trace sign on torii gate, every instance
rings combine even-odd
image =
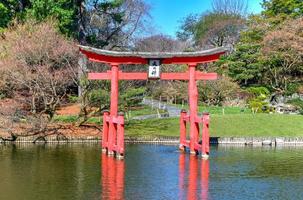
[[[203,157],[208,157],[209,151],[209,131],[208,127],[209,121],[209,115],[205,114],[201,117],[198,116],[197,108],[198,104],[198,93],[196,81],[199,80],[217,80],[217,73],[205,73],[196,71],[197,64],[217,61],[221,55],[222,55],[228,50],[223,47],[197,52],[179,52],[175,53],[165,52],[158,53],[142,52],[122,52],[102,50],[86,46],[80,46],[80,52],[86,56],[90,61],[109,64],[112,69],[104,73],[88,73],[88,79],[93,80],[111,80],[110,112],[105,112],[103,118],[102,147],[103,151],[110,155],[116,154],[117,157],[123,158],[125,149],[124,148],[124,118],[123,114],[118,115],[118,80],[147,80],[149,77],[149,72],[123,72],[119,70],[119,65],[124,64],[148,64],[153,60],[157,61],[156,66],[160,64],[188,64],[188,71],[183,73],[159,73],[159,78],[162,80],[185,80],[189,81],[188,91],[189,101],[189,115],[184,111],[181,112],[180,123],[180,149],[184,150],[188,146],[191,154],[197,154],[200,150]],[[190,140],[186,141],[186,123],[188,120],[190,124]],[[202,146],[199,142],[199,124],[203,123],[202,138]]]

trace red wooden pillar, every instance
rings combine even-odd
[[[196,82],[196,76],[195,78],[196,72],[196,64],[189,64],[189,89],[188,87],[189,92],[188,95],[189,93],[190,120],[190,153],[192,154],[196,154],[195,145],[198,141],[199,128],[195,120],[196,120],[197,113],[198,97],[198,92]]]
[[[118,75],[119,73],[119,68],[118,64],[113,64],[112,62],[111,67],[111,87],[110,106],[110,115],[111,117],[109,125],[109,135],[108,142],[109,140],[108,149],[108,155],[114,155],[114,146],[116,142],[117,131],[117,127],[116,126],[113,122],[115,117],[117,117],[118,111],[118,83],[119,79]]]
[[[203,124],[202,137],[202,158],[203,158],[207,159],[209,155],[209,139],[210,141],[209,132],[209,122],[210,120],[209,113],[203,113],[203,119],[202,117],[203,121],[202,119]]]
[[[181,151],[185,151],[186,147],[185,148],[186,140],[186,123],[185,118],[187,114],[186,110],[181,110],[180,117],[180,144],[179,148]]]
[[[108,141],[109,125],[108,119],[109,117],[109,113],[108,111],[104,111],[103,116],[103,124],[102,139],[102,145],[101,143],[102,148],[102,152],[106,153],[107,151],[108,145]]]
[[[118,159],[123,159],[124,157],[124,113],[120,112],[118,117],[117,130],[117,144],[116,155]]]

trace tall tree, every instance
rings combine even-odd
[[[263,17],[257,16],[251,16],[247,23],[247,27],[246,31],[241,32],[240,38],[239,42],[235,46],[234,52],[227,56],[222,58],[216,65],[219,66],[219,70],[222,73],[226,73],[241,85],[244,86],[248,86],[252,84],[262,84],[263,72],[263,64],[260,60],[262,53],[261,51],[263,38],[267,31],[269,27],[268,22],[264,21]]]
[[[182,20],[180,21],[180,25],[179,29],[176,34],[178,39],[184,41],[190,40],[188,41],[194,40],[194,35],[196,28],[196,24],[198,23],[200,16],[196,14],[190,14]]]
[[[303,1],[301,0],[263,0],[263,4],[262,5],[264,9],[265,10],[261,13],[263,14],[267,17],[275,17],[278,15],[284,18],[291,17],[298,17],[303,16]]]
[[[14,19],[18,21],[25,21],[29,18],[33,18],[39,21],[42,21],[49,17],[57,18],[59,28],[62,33],[72,36],[74,36],[76,24],[77,9],[77,5],[74,1],[66,0],[55,1],[49,0],[14,0],[4,1],[4,0],[0,2],[0,11],[1,15],[0,22],[0,27],[4,28],[8,26],[10,22]]]
[[[75,1],[65,0],[56,1],[50,0],[30,0],[31,5],[29,9],[27,11],[27,15],[34,18],[39,21],[42,21],[49,17],[53,17],[53,18],[57,19],[58,23],[59,30],[64,34],[75,37],[77,36],[76,32],[77,22],[77,4],[75,4]]]
[[[82,31],[81,35],[84,40],[83,41],[97,47],[110,49],[117,48],[128,48],[129,44],[131,40],[134,35],[139,29],[144,27],[144,22],[145,18],[148,14],[149,7],[144,1],[140,0],[121,0],[105,1],[91,0],[86,3],[85,6],[81,21]]]
[[[98,47],[111,49],[114,48],[126,48],[132,37],[139,29],[143,27],[149,8],[147,4],[142,0],[62,0],[58,1],[48,0],[12,0],[8,1],[0,1],[0,27],[4,28],[8,26],[9,22],[16,18],[20,21],[25,21],[29,18],[33,18],[38,21],[43,21],[48,18],[55,18],[58,22],[58,27],[63,34],[77,38],[81,44],[87,44]]]
[[[182,40],[194,40],[195,44],[200,48],[206,48],[222,46],[228,46],[233,47],[238,40],[240,32],[244,27],[247,4],[246,0],[213,0],[213,8],[212,12],[205,13],[200,16],[194,15],[190,15],[184,19],[181,23],[180,29],[177,33],[178,38]]]
[[[243,27],[244,23],[243,19],[235,15],[224,14],[218,13],[211,13],[202,17],[196,25],[196,29],[194,37],[196,42],[199,44],[214,47],[224,46],[228,46],[233,47],[238,39],[240,31]]]
[[[21,20],[24,17],[26,9],[30,7],[31,3],[30,4],[30,0],[1,0],[0,3],[0,28],[6,28],[13,19],[16,18],[17,20]]]

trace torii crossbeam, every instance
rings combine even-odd
[[[180,116],[180,149],[184,150],[188,146],[192,154],[198,154],[200,150],[203,157],[208,157],[209,151],[209,115],[205,114],[201,117],[198,116],[197,108],[198,106],[198,91],[196,81],[199,80],[217,80],[217,73],[205,73],[196,71],[197,64],[213,62],[219,59],[219,57],[227,51],[227,49],[222,47],[198,52],[179,52],[175,53],[165,52],[158,53],[140,52],[122,52],[102,50],[85,46],[80,46],[80,52],[87,57],[90,61],[104,63],[111,65],[111,70],[103,73],[88,73],[88,79],[93,80],[111,80],[110,112],[105,112],[103,118],[102,149],[109,155],[115,155],[121,158],[124,156],[124,118],[123,114],[118,115],[118,80],[145,80],[149,79],[149,73],[145,72],[123,72],[119,70],[119,65],[124,64],[138,64],[147,65],[152,60],[157,60],[163,64],[184,64],[188,65],[188,71],[183,73],[161,73],[158,78],[161,80],[184,80],[189,81],[188,93],[189,99],[189,114],[183,111]],[[186,124],[187,120],[190,124],[190,140],[186,141]],[[199,133],[200,131],[199,124],[203,124],[202,137],[202,144],[199,144]]]

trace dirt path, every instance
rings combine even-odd
[[[71,104],[64,106],[63,106],[56,111],[56,114],[59,115],[78,115],[80,113],[80,109],[81,105],[78,103],[76,104]]]

